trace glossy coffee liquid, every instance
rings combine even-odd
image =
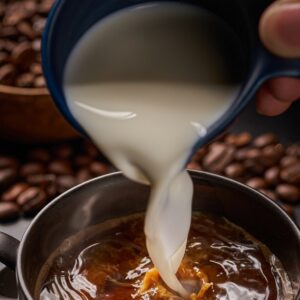
[[[178,279],[176,273],[184,255],[191,221],[191,206],[193,190],[192,182],[184,168],[195,143],[206,135],[208,129],[227,111],[236,95],[238,88],[238,80],[242,79],[239,70],[243,69],[243,53],[238,39],[233,32],[224,22],[208,12],[192,5],[167,2],[158,4],[152,3],[125,9],[113,14],[97,23],[81,38],[68,59],[64,79],[64,89],[69,108],[74,116],[93,140],[111,161],[131,179],[141,183],[151,184],[152,188],[145,223],[146,244],[151,260],[158,269],[163,280],[172,290],[187,297],[189,294]]]
[[[67,299],[79,299],[92,300],[96,299],[123,300],[182,299],[165,285],[155,269],[147,251],[145,243],[145,236],[143,231],[144,215],[135,215],[122,219],[111,220],[103,224],[98,225],[66,240],[52,256],[46,264],[40,275],[36,298],[49,299]],[[222,218],[200,214],[194,214],[184,257],[176,274],[185,288],[191,293],[190,300],[210,300],[214,299],[227,300],[288,300],[293,299],[290,284],[279,260],[264,246],[240,228]]]

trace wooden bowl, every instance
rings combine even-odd
[[[51,143],[78,137],[79,135],[64,119],[56,107],[47,89],[45,88],[22,88],[0,85],[0,139],[24,143]]]

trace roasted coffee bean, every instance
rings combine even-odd
[[[50,162],[48,166],[48,170],[51,174],[52,173],[59,175],[71,175],[72,173],[72,169],[70,164],[69,161],[65,160],[56,160],[51,162]]]
[[[7,202],[15,202],[20,194],[26,190],[28,187],[29,189],[29,185],[23,182],[19,182],[21,183],[17,183],[12,186],[4,193],[3,194],[1,200]]]
[[[33,23],[33,29],[37,36],[41,36],[44,30],[44,28],[46,24],[46,19],[41,17],[37,17],[37,19],[36,17]]]
[[[9,85],[13,82],[16,72],[16,71],[15,67],[11,64],[6,64],[0,67],[0,81],[2,84],[6,84]]]
[[[42,69],[41,65],[37,63],[33,63],[30,67],[30,71],[35,75],[39,76],[42,75],[43,72]]]
[[[20,87],[31,87],[33,85],[35,78],[33,74],[31,73],[26,73],[19,75],[16,80],[17,85]]]
[[[30,187],[18,196],[17,201],[18,205],[21,206],[22,210],[25,214],[31,214],[36,212],[41,208],[43,207],[46,202],[46,198],[47,198],[46,194],[41,188],[35,187]]]
[[[243,147],[247,145],[251,142],[252,138],[251,134],[247,132],[242,132],[244,133],[236,134],[232,134],[228,135],[225,139],[225,143],[228,144],[238,147]]]
[[[28,154],[28,158],[31,160],[45,163],[49,161],[50,159],[50,154],[48,150],[43,148],[38,148],[30,150]]]
[[[34,162],[30,162],[25,164],[20,168],[20,174],[22,177],[26,177],[30,175],[41,174],[45,172],[45,168],[43,164],[42,163]]]
[[[94,159],[99,155],[99,151],[98,150],[93,144],[89,142],[85,142],[83,145],[83,147],[85,151],[88,155]]]
[[[246,184],[251,187],[255,189],[263,189],[267,188],[267,184],[265,180],[263,178],[257,177],[253,177],[255,178],[252,178],[246,181]]]
[[[284,154],[284,148],[281,144],[277,144],[275,145],[270,145],[263,148],[261,154],[260,160],[262,164],[269,167],[274,165],[278,163],[283,156]]]
[[[0,154],[0,169],[7,168],[16,168],[18,164],[18,160],[17,159],[10,156],[1,156]]]
[[[35,86],[33,87],[41,88],[46,86],[46,82],[44,77],[42,76],[37,76],[34,80],[33,85]]]
[[[53,149],[53,154],[58,158],[63,160],[66,159],[70,158],[73,154],[73,150],[71,146],[67,144],[63,144],[58,146]]]
[[[300,158],[300,144],[295,144],[288,146],[286,150],[286,153],[291,156],[296,156]]]
[[[280,199],[290,202],[295,202],[299,200],[300,200],[300,190],[297,186],[289,184],[281,184],[276,187],[276,192]]]
[[[5,169],[1,169],[0,172],[0,190],[4,190],[6,188],[11,184],[15,182],[17,178],[17,173],[16,169],[12,168],[9,168]]]
[[[294,156],[284,156],[280,161],[280,166],[284,168],[285,167],[299,163],[300,163],[300,159]]]
[[[290,216],[293,217],[294,215],[294,207],[291,205],[289,205],[285,203],[280,203],[281,208]]]
[[[37,39],[35,39],[32,43],[32,47],[36,52],[40,52],[41,50],[41,39],[39,38]]]
[[[18,36],[18,31],[15,27],[11,26],[5,26],[7,27],[2,27],[0,30],[0,37],[3,38],[14,38]]]
[[[255,147],[262,148],[267,146],[270,145],[278,143],[278,138],[275,134],[271,133],[265,133],[267,134],[263,134],[254,139],[253,144]]]
[[[0,221],[8,221],[16,219],[19,215],[19,209],[18,205],[12,202],[0,202]]]
[[[4,52],[0,52],[0,65],[2,65],[8,62],[8,54]]]
[[[275,185],[279,183],[280,179],[280,168],[277,166],[273,166],[275,167],[272,167],[265,171],[264,177],[267,183],[274,186]]]
[[[195,161],[190,162],[187,166],[187,169],[198,170],[199,170],[199,171],[203,169],[201,168],[200,164]]]
[[[81,183],[86,181],[92,178],[93,177],[89,169],[87,168],[83,168],[79,170],[76,174],[77,183]]]
[[[106,164],[96,161],[94,162],[90,165],[90,169],[91,173],[95,175],[95,176],[99,176],[107,173],[108,171],[108,166]]]
[[[68,175],[60,175],[62,176],[58,176],[56,181],[57,181],[58,192],[61,193],[71,188],[77,184],[77,183],[76,179],[72,176]]]
[[[12,56],[13,62],[23,70],[27,70],[33,62],[34,64],[36,54],[30,43],[27,42],[23,42],[18,45],[13,49]]]
[[[207,150],[204,148],[200,148],[195,154],[192,158],[192,161],[194,161],[198,162],[202,160],[205,156],[207,154]]]
[[[80,168],[80,167],[84,167],[90,165],[92,162],[92,158],[90,156],[84,155],[78,155],[77,157],[76,155],[74,162],[75,160],[75,165]]]
[[[237,151],[236,151],[235,155],[235,159],[239,161],[246,160],[257,160],[261,155],[261,150],[254,148],[244,148]]]
[[[204,157],[203,161],[203,165],[206,170],[213,172],[218,172],[223,171],[225,167],[231,163],[234,157],[235,149],[233,146],[227,146],[224,144],[219,143],[215,143],[210,146],[210,148],[208,154]]]
[[[288,183],[295,184],[300,184],[300,162],[297,163],[289,166],[282,169],[281,173],[280,171],[280,176],[282,180]]]
[[[17,25],[17,29],[19,33],[23,34],[25,36],[29,39],[33,40],[34,39],[36,35],[32,27],[29,23],[30,22],[23,21],[25,22],[22,22]]]
[[[251,174],[257,175],[261,175],[265,172],[266,168],[266,166],[262,165],[258,160],[252,159],[248,159],[244,161],[243,162],[243,163],[246,169],[246,171],[250,173]]]
[[[278,199],[278,198],[275,192],[271,190],[263,189],[259,189],[260,192],[265,195],[269,198],[274,201],[277,201]]]
[[[39,186],[44,188],[56,182],[56,175],[52,174],[38,174],[36,175],[30,175],[26,177],[26,182],[30,184],[30,185]]]
[[[244,165],[240,163],[233,163],[229,165],[225,168],[225,175],[231,178],[238,178],[242,177],[245,173],[246,169]]]

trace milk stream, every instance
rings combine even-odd
[[[209,126],[221,117],[231,104],[238,88],[235,84],[228,82],[227,63],[220,53],[221,49],[214,44],[215,36],[220,35],[227,43],[236,43],[231,31],[218,19],[204,11],[189,5],[166,3],[145,5],[123,10],[97,23],[81,38],[68,59],[64,79],[64,90],[68,105],[74,116],[98,146],[115,165],[133,180],[142,183],[151,184],[151,194],[145,222],[146,243],[149,254],[165,283],[173,290],[185,297],[189,295],[177,278],[176,273],[184,254],[191,220],[191,211],[193,186],[188,174],[184,169],[187,160],[196,141],[205,135]],[[231,59],[236,62],[237,56],[233,52]]]

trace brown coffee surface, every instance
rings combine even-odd
[[[152,299],[183,299],[166,288],[148,256],[143,229],[144,215],[136,215],[126,219],[113,222],[104,230],[92,230],[89,234],[71,238],[63,244],[46,264],[40,276],[40,283],[37,287],[36,298],[47,299]],[[289,282],[281,279],[287,277],[278,259],[264,246],[238,227],[232,224],[223,218],[205,215],[196,213],[193,217],[185,256],[177,273],[178,277],[186,289],[190,291],[192,300],[205,299],[227,299],[260,300],[291,299],[282,294],[288,289]]]

